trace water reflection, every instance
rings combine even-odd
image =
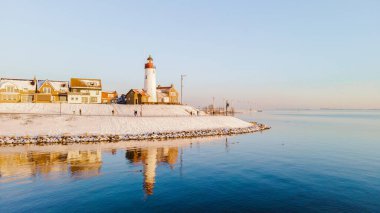
[[[36,177],[53,178],[57,175],[64,173],[69,175],[74,178],[85,178],[99,175],[102,164],[102,153],[100,149],[96,150],[79,150],[63,152],[40,152],[36,151],[15,153],[0,153],[0,182],[8,182],[15,181],[31,177]]]
[[[0,182],[22,182],[29,178],[37,178],[52,179],[66,177],[75,178],[88,178],[97,176],[101,174],[102,163],[102,154],[117,155],[117,149],[109,149],[103,150],[99,148],[98,149],[82,150],[68,150],[59,152],[53,151],[49,152],[37,151],[4,152],[0,153]],[[125,150],[125,157],[130,164],[141,167],[141,171],[143,176],[143,189],[146,195],[153,195],[156,176],[156,170],[158,165],[167,165],[173,170],[178,158],[178,147],[148,147],[146,148],[129,148]]]
[[[174,147],[170,148],[168,147],[162,148],[158,148],[150,147],[152,148],[141,149],[127,150],[125,155],[129,162],[135,164],[142,163],[143,167],[143,171],[144,181],[143,185],[145,193],[148,195],[152,195],[153,193],[155,181],[156,173],[156,168],[158,164],[167,164],[173,169],[177,161],[178,155],[178,147]]]
[[[67,162],[70,168],[71,175],[74,177],[87,177],[96,176],[100,174],[100,172],[102,164],[102,152],[99,150],[93,150],[91,151],[72,151],[68,152],[67,156]]]

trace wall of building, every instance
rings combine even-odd
[[[73,104],[80,104],[82,100],[81,99],[81,95],[77,94],[70,94],[69,92],[68,97],[68,103]]]
[[[150,97],[148,98],[148,102],[157,102],[156,88],[156,70],[153,68],[146,68],[145,71],[144,89],[146,92]]]
[[[100,90],[86,89],[73,88],[72,91],[72,93],[69,93],[68,98],[68,103],[87,103],[100,104],[101,102],[101,92]],[[74,100],[71,99],[74,98]],[[78,101],[77,99],[78,97]]]

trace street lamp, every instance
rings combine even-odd
[[[186,75],[182,74],[181,77],[181,104],[183,104],[183,80],[185,76],[186,78]]]

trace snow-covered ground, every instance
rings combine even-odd
[[[0,114],[0,136],[31,136],[54,135],[75,135],[92,134],[96,135],[119,134],[137,134],[150,133],[187,131],[200,130],[229,128],[227,129],[251,127],[252,124],[230,116],[195,116],[191,117],[187,116],[173,117],[134,117],[112,116],[103,116],[53,115],[29,114]]]
[[[187,138],[248,133],[268,129],[269,127],[262,125],[249,123],[234,117],[226,116],[197,116],[197,110],[191,106],[169,105],[145,105],[141,106],[127,105],[77,104],[0,104],[0,144],[37,143],[63,143],[115,141],[132,140],[143,140],[177,138]],[[138,111],[138,116],[134,117],[134,111]],[[140,113],[142,109],[142,117]]]
[[[190,116],[190,112],[196,113],[196,109],[190,106],[174,105],[130,105],[108,104],[74,104],[40,103],[0,103],[0,113],[20,113],[43,114],[55,114],[72,115],[74,114],[79,115],[79,112],[81,109],[82,115],[112,115],[112,111],[114,111],[114,114],[118,116],[133,116],[135,110],[138,111],[138,116],[142,110],[142,116]]]

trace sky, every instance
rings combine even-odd
[[[180,75],[185,74],[183,94],[184,103],[196,106],[205,106],[211,104],[214,96],[216,105],[222,106],[226,99],[237,108],[273,109],[334,108],[352,108],[357,109],[380,108],[380,1],[376,0],[274,0],[258,1],[252,0],[216,1],[198,0],[185,1],[175,0],[141,0],[137,1],[119,0],[100,1],[92,0],[39,1],[0,0],[0,77],[49,79],[54,80],[68,80],[72,77],[102,78],[103,90],[116,90],[120,93],[125,93],[132,88],[143,88],[144,74],[144,64],[149,54],[153,56],[157,71],[157,82],[162,85],[174,84],[180,91]]]

